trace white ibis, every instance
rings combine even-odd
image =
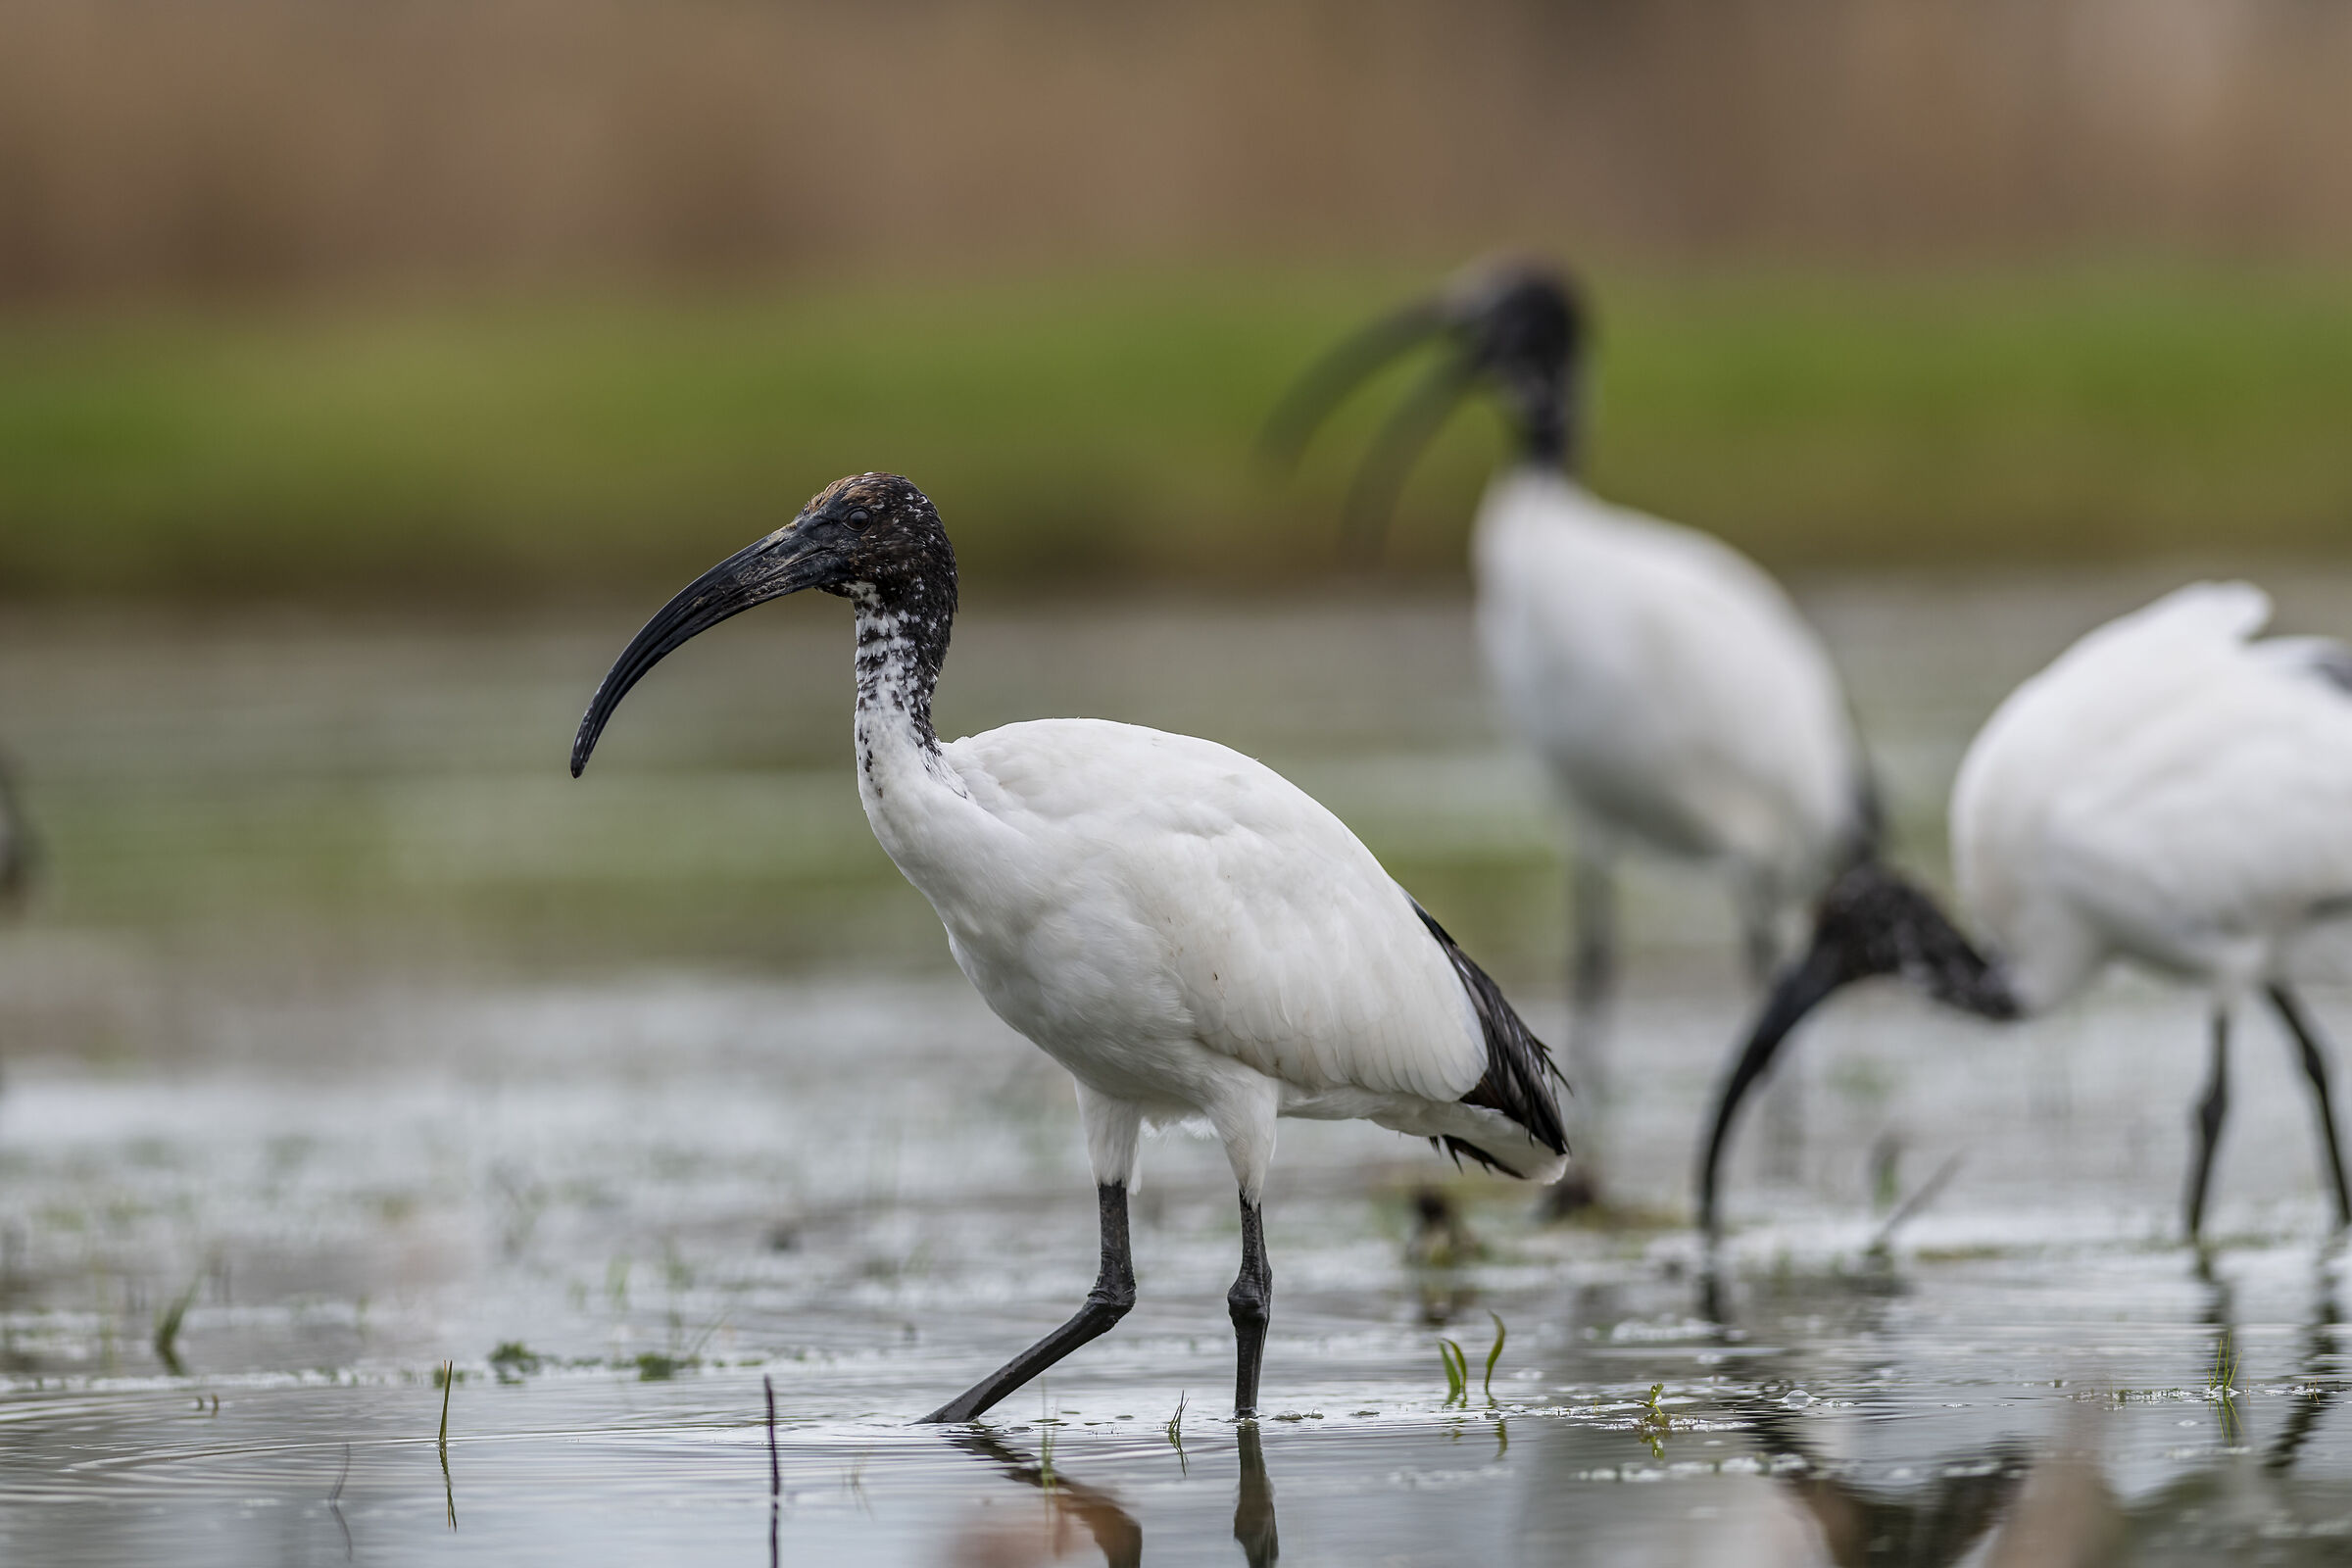
[[[1874,861],[1847,870],[1824,894],[1809,950],[1777,981],[1722,1089],[1698,1179],[1701,1223],[1714,1232],[1719,1164],[1740,1102],[1800,1018],[1844,984],[1873,975],[1900,974],[1941,1002],[1999,1020],[2045,1012],[2076,993],[2113,959],[2203,985],[2212,1004],[2210,1077],[2194,1114],[2198,1142],[2185,1196],[2185,1229],[2193,1241],[2201,1227],[2212,1162],[2227,1110],[2230,1015],[2251,993],[2264,994],[2293,1039],[2312,1094],[2339,1226],[2352,1218],[2330,1098],[2328,1051],[2287,979],[2296,944],[2317,926],[2352,913],[2352,648],[2317,638],[2254,639],[2271,615],[2268,596],[2247,583],[2189,585],[2091,632],[2008,697],[1972,743],[1956,778],[1949,816],[1960,904],[1988,946],[1981,955],[1925,895]]]
[[[1271,1294],[1260,1210],[1279,1116],[1370,1120],[1520,1177],[1550,1181],[1566,1163],[1550,1057],[1491,981],[1331,812],[1262,764],[1211,742],[1095,719],[1021,722],[942,745],[930,711],[957,603],[956,558],[934,506],[906,479],[872,472],[836,481],[788,523],[710,569],[662,608],[621,654],[588,707],[571,754],[577,776],[620,699],[663,657],[701,631],[765,601],[811,588],[851,599],[856,612],[856,746],[859,794],[878,842],[943,919],[953,956],[995,1012],[1073,1075],[1099,1200],[1102,1270],[1084,1305],[1064,1326],[926,1419],[966,1422],[1118,1321],[1135,1299],[1126,1206],[1144,1125],[1203,1117],[1221,1140],[1240,1190],[1244,1261],[1228,1301],[1238,1341],[1236,1415],[1253,1415]]]
[[[1348,532],[1373,545],[1413,459],[1469,391],[1483,387],[1497,395],[1512,430],[1513,460],[1491,481],[1476,516],[1473,552],[1479,632],[1491,680],[1520,736],[1547,765],[1571,819],[1571,1062],[1591,1101],[1608,1100],[1599,1054],[1615,967],[1614,867],[1632,848],[1718,867],[1732,888],[1758,984],[1778,959],[1782,919],[1877,840],[1877,805],[1838,677],[1821,644],[1774,579],[1715,537],[1601,501],[1577,480],[1587,326],[1577,291],[1562,273],[1537,265],[1475,268],[1434,298],[1410,305],[1340,346],[1303,378],[1269,423],[1269,446],[1291,458],[1351,389],[1392,360],[1433,339],[1443,345],[1438,363],[1389,420],[1348,498]]]

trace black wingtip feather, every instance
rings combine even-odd
[[[1567,1085],[1550,1053],[1521,1019],[1495,984],[1432,916],[1414,901],[1415,911],[1448,956],[1471,999],[1485,1040],[1488,1061],[1486,1073],[1461,1102],[1497,1110],[1519,1124],[1535,1142],[1560,1155],[1569,1151],[1551,1082]],[[1492,1169],[1519,1174],[1482,1151],[1449,1136],[1444,1143],[1458,1160],[1465,1154]]]
[[[1478,1147],[1451,1135],[1432,1136],[1429,1141],[1433,1149],[1450,1156],[1459,1170],[1465,1156],[1481,1164],[1483,1168],[1518,1179],[1525,1179],[1523,1173]]]

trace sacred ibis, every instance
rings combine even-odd
[[[764,601],[811,588],[850,599],[856,612],[856,781],[877,841],[943,920],[955,959],[995,1012],[1072,1073],[1099,1198],[1101,1271],[1084,1306],[1063,1326],[927,1419],[967,1421],[1120,1320],[1135,1299],[1126,1205],[1144,1125],[1203,1117],[1221,1141],[1239,1187],[1244,1261],[1228,1301],[1238,1343],[1236,1414],[1253,1414],[1271,1294],[1260,1208],[1279,1116],[1369,1120],[1523,1178],[1552,1180],[1566,1163],[1550,1057],[1492,982],[1330,811],[1257,761],[1206,741],[1096,719],[1030,720],[944,744],[934,734],[931,706],[956,609],[956,560],[934,506],[906,478],[872,472],[834,482],[786,524],[713,567],[662,607],[618,658],[585,712],[571,755],[577,776],[620,699],[663,657],[695,635]]]
[[[1478,632],[1491,682],[1519,736],[1546,764],[1571,820],[1571,1066],[1588,1104],[1609,1102],[1602,1048],[1615,969],[1615,865],[1628,849],[1716,866],[1732,889],[1753,978],[1761,986],[1781,954],[1781,926],[1838,868],[1872,850],[1879,812],[1839,681],[1821,643],[1777,583],[1748,559],[1710,535],[1603,501],[1579,482],[1588,316],[1572,281],[1545,265],[1482,265],[1338,346],[1297,385],[1268,424],[1268,447],[1289,461],[1352,389],[1396,358],[1434,339],[1440,357],[1384,426],[1347,500],[1346,530],[1360,547],[1376,548],[1396,492],[1418,454],[1468,393],[1484,387],[1497,397],[1510,428],[1512,459],[1486,488],[1472,535]]]
[[[2330,1096],[2328,1051],[2288,977],[2300,939],[2352,911],[2352,648],[2320,638],[2255,638],[2271,615],[2268,596],[2248,583],[2187,586],[2092,631],[2005,699],[1973,742],[1956,776],[1950,809],[1951,853],[1961,905],[1988,947],[1974,948],[1927,896],[1874,860],[1849,868],[1823,894],[1809,949],[1778,978],[1721,1090],[1698,1179],[1701,1224],[1715,1232],[1720,1162],[1740,1102],[1800,1019],[1842,985],[1874,975],[1901,975],[1936,1000],[1997,1020],[2045,1012],[2076,993],[2113,959],[2202,984],[2212,1000],[2209,1078],[2195,1112],[2197,1145],[2185,1195],[2185,1231],[2199,1235],[2213,1158],[2228,1105],[2230,1016],[2251,993],[2264,994],[2294,1041],[2311,1093],[2339,1226],[2352,1218]]]

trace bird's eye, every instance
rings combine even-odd
[[[843,520],[853,529],[861,532],[869,525],[872,519],[871,513],[866,509],[861,507],[854,509],[847,514]]]

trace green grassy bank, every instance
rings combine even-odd
[[[825,479],[876,466],[907,471],[943,505],[969,568],[996,586],[1081,578],[1259,585],[1326,570],[1349,440],[1329,441],[1296,486],[1266,474],[1250,458],[1255,425],[1289,378],[1336,335],[1411,285],[1405,277],[1227,274],[928,287],[831,287],[722,301],[480,305],[209,317],[170,315],[0,323],[0,594],[220,597],[658,593],[780,519]],[[1984,279],[1596,279],[1603,321],[1590,471],[1607,493],[1713,528],[1777,566],[1970,564],[2151,555],[2338,555],[2352,548],[2352,278],[2146,272],[2113,268]],[[1458,571],[1470,502],[1496,446],[1492,418],[1461,419],[1405,499],[1392,569]],[[1348,428],[1360,441],[1378,399]]]

